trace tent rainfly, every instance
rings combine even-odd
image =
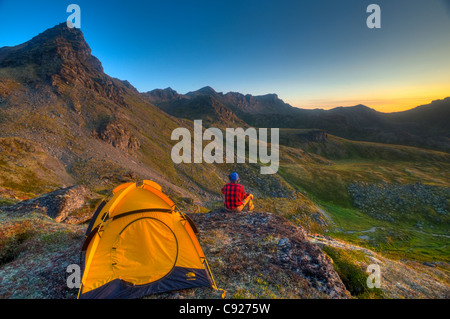
[[[209,287],[217,289],[214,279],[204,254],[196,236],[198,232],[192,220],[186,215],[180,212],[172,200],[162,192],[161,186],[152,181],[144,180],[141,186],[131,182],[120,185],[114,189],[111,200],[102,202],[95,212],[86,232],[86,236],[82,249],[82,256],[83,273],[78,297],[82,299],[125,298],[139,298],[151,294],[197,287]]]

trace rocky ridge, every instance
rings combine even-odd
[[[268,212],[251,212],[231,213],[220,210],[205,213],[189,214],[200,230],[199,240],[208,259],[218,286],[226,291],[229,298],[245,297],[252,298],[349,298],[349,294],[333,267],[332,260],[316,245],[309,242],[306,233],[302,227],[294,225],[286,219]],[[0,207],[0,227],[9,233],[19,227],[18,234],[6,237],[0,236],[0,244],[9,255],[0,257],[4,261],[0,271],[0,297],[29,298],[39,294],[38,298],[74,298],[77,292],[67,288],[62,271],[77,260],[82,239],[81,235],[87,224],[71,225],[67,216],[82,208],[87,198],[93,196],[86,186],[77,186],[55,191],[11,206]],[[194,289],[152,296],[150,298],[164,298],[175,295],[180,298],[220,298],[220,294],[211,289]],[[29,268],[40,269],[38,272],[26,273]],[[14,281],[11,276],[20,276],[22,281]],[[36,251],[40,251],[42,255],[36,255]],[[20,252],[16,254],[12,248]],[[23,289],[26,283],[28,289]]]
[[[28,212],[38,212],[46,215],[55,220],[55,222],[62,222],[75,224],[79,224],[84,222],[90,218],[90,208],[87,203],[96,197],[95,196],[88,187],[83,185],[77,185],[72,187],[62,188],[35,198],[19,202],[14,205],[0,207],[3,212],[9,214],[10,216],[26,214]],[[88,209],[87,210],[86,214],[77,218],[75,214],[84,208]]]
[[[234,297],[289,298],[348,298],[350,295],[333,267],[332,260],[316,245],[309,242],[306,231],[300,226],[296,226],[285,219],[275,214],[267,212],[245,212],[233,213],[220,209],[204,214],[191,214],[190,216],[195,222],[200,232],[199,238],[219,285]]]

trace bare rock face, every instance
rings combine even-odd
[[[82,32],[78,29],[74,28],[70,29],[64,22],[43,32],[22,45],[8,48],[2,52],[0,67],[15,67],[28,64],[41,65],[38,74],[42,79],[50,80],[54,74],[59,74],[63,81],[68,81],[80,76],[87,72],[103,72],[102,66],[99,60],[91,55],[91,50],[89,46],[85,41]]]
[[[247,289],[254,292],[263,289],[263,293],[255,297],[297,298],[349,298],[350,294],[334,269],[331,258],[326,255],[318,246],[308,241],[306,233],[303,228],[292,224],[284,218],[271,213],[261,212],[241,212],[233,213],[219,210],[204,214],[194,214],[190,215],[200,231],[199,238],[205,253],[212,267],[213,275],[217,277],[220,284],[230,295],[248,297],[245,293]],[[250,295],[251,299],[256,296]]]
[[[91,54],[91,49],[86,42],[80,29],[74,28],[68,28],[65,22],[45,31],[26,42],[18,46],[2,48],[0,52],[0,68],[19,68],[32,66],[35,72],[22,72],[21,81],[30,85],[51,84],[54,92],[63,97],[69,97],[68,101],[76,112],[81,112],[82,104],[76,94],[82,92],[82,95],[93,94],[109,100],[121,106],[127,106],[123,96],[127,90],[127,84],[104,74],[101,62]],[[0,96],[0,100],[5,99]]]
[[[328,138],[326,131],[322,130],[309,130],[308,132],[303,134],[299,134],[298,138],[303,142],[326,142]]]
[[[58,189],[58,190],[48,193],[32,199],[20,202],[15,205],[7,207],[2,207],[2,210],[8,212],[19,212],[24,213],[34,211],[39,211],[46,214],[57,222],[63,222],[72,213],[85,207],[87,201],[93,197],[93,195],[89,188],[83,185],[78,185],[70,187]]]
[[[133,135],[129,131],[124,125],[118,122],[111,122],[99,130],[98,135],[101,139],[117,148],[121,149],[121,150],[134,152],[140,148],[140,143],[138,139]]]

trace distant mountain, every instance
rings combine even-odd
[[[221,92],[217,92],[212,88],[208,86],[182,95],[170,88],[162,89],[156,89],[145,93],[141,93],[146,99],[166,112],[174,116],[193,120],[202,118],[209,125],[215,124],[224,125],[228,124],[232,126],[236,125],[247,126],[248,124],[244,121],[249,114],[290,114],[294,108],[280,99],[276,94],[270,94],[258,96],[254,96],[249,94],[245,95],[237,92],[229,92],[225,94]]]
[[[450,97],[444,98],[446,99],[432,101],[430,104],[422,105],[406,111],[387,114],[386,118],[393,123],[406,126],[413,128],[421,129],[425,127],[427,131],[446,134],[450,131],[450,127],[449,123],[450,119]]]
[[[188,97],[192,97],[208,95],[215,98],[238,114],[245,113],[260,114],[283,113],[288,113],[293,107],[279,99],[276,94],[268,94],[259,96],[255,96],[248,94],[245,95],[237,92],[229,92],[225,94],[221,92],[217,92],[211,87],[207,86],[196,91],[190,92],[185,95]]]
[[[324,129],[333,134],[346,138],[394,144],[401,144],[446,151],[450,151],[450,127],[448,123],[450,119],[450,98],[445,98],[407,111],[391,113],[385,113],[379,112],[364,106],[346,107],[336,108],[326,112],[341,119],[343,125],[339,126],[333,126],[333,123],[327,122],[318,123],[318,127]]]
[[[147,100],[157,106],[162,110],[169,114],[180,118],[184,118],[192,120],[202,119],[204,126],[209,126],[213,124],[223,127],[247,126],[235,113],[232,109],[228,107],[221,102],[221,93],[218,93],[209,87],[206,87],[194,92],[190,92],[185,95],[179,94],[170,88],[162,89],[157,89],[141,94]]]
[[[183,96],[177,93],[176,91],[169,87],[170,88],[162,89],[155,89],[142,94],[146,99],[152,103],[157,104],[168,101],[175,101],[181,99]]]
[[[222,96],[224,94],[216,92],[213,88],[209,86],[206,86],[196,91],[194,91],[186,93],[186,97],[193,97],[205,95],[210,95],[216,97]]]
[[[329,110],[317,109],[303,109],[294,107],[284,102],[275,94],[270,94],[259,96],[245,95],[235,92],[221,93],[210,87],[205,87],[198,90],[182,95],[170,89],[156,90],[141,94],[164,111],[179,118],[196,119],[204,117],[209,125],[243,124],[258,127],[271,127],[303,129],[321,129],[335,135],[350,139],[416,146],[439,150],[450,151],[450,127],[448,123],[450,116],[450,98],[434,101],[428,105],[423,105],[407,111],[391,113],[382,113],[363,105],[359,105],[348,107],[337,107]]]
[[[382,113],[363,105],[348,107],[339,107],[328,110],[317,109],[311,110],[292,107],[287,113],[257,114],[247,113],[241,117],[250,125],[261,127],[297,128],[306,129],[315,128],[324,130],[331,134],[345,138],[355,140],[407,145],[450,152],[450,127],[448,123],[450,119],[450,98],[446,98],[408,111],[392,113]]]

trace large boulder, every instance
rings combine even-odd
[[[199,231],[198,238],[211,267],[213,275],[219,287],[227,291],[228,298],[349,298],[350,294],[335,270],[331,258],[322,251],[318,245],[310,242],[304,229],[300,226],[294,225],[286,219],[276,214],[265,212],[227,212],[223,210],[216,210],[205,214],[198,213],[189,215],[196,225]],[[190,298],[211,298],[210,294],[202,295],[198,289],[194,295],[186,294]]]
[[[57,222],[68,221],[72,223],[79,223],[74,220],[74,217],[69,218],[69,216],[75,212],[82,210],[88,205],[88,203],[94,196],[88,187],[83,185],[70,186],[72,187],[62,188],[54,191],[29,200],[22,201],[12,206],[6,207],[2,207],[2,210],[8,212],[19,212],[24,213],[34,211],[38,211],[46,214]]]

